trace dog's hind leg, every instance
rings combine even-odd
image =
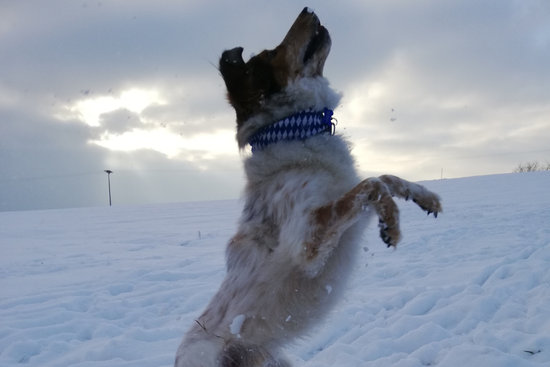
[[[226,343],[224,339],[212,334],[208,332],[204,325],[197,321],[185,335],[176,353],[176,358],[174,367],[219,367],[221,358],[220,356],[224,349]]]
[[[422,209],[428,212],[428,216],[432,212],[436,218],[438,214],[443,211],[440,203],[440,197],[436,194],[428,190],[422,186],[402,179],[398,177],[390,175],[384,175],[379,177],[385,184],[388,188],[392,196],[396,196],[407,200],[411,199]]]

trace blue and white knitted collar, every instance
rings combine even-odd
[[[249,138],[249,143],[252,148],[252,152],[261,150],[270,144],[281,141],[304,140],[312,136],[322,133],[332,135],[334,126],[332,119],[333,111],[325,107],[322,111],[313,111],[313,109],[308,109],[287,117],[281,120],[271,124],[261,129]]]

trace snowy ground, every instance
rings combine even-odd
[[[310,337],[293,344],[287,352],[297,367],[332,366],[416,366],[487,367],[550,366],[550,171],[431,181],[423,184],[442,195],[445,212],[437,219],[427,216],[411,203],[400,202],[404,240],[396,250],[386,249],[373,226],[368,230],[360,261],[346,296],[324,324]],[[0,213],[0,366],[171,366],[180,338],[216,290],[224,275],[223,247],[234,231],[241,203],[234,201]]]

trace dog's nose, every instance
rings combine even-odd
[[[300,15],[313,14],[314,14],[314,10],[312,8],[306,7],[305,7],[300,14]]]
[[[244,64],[244,61],[242,57],[243,48],[241,47],[237,47],[230,50],[225,51],[222,55],[222,60],[227,63],[230,64],[236,65],[240,65]]]

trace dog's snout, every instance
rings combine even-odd
[[[313,9],[309,7],[305,7],[301,12],[298,17],[299,18],[308,18],[308,20],[317,20],[318,18]]]
[[[312,8],[308,7],[304,7],[304,8],[301,13],[300,15],[313,14],[314,14],[314,10]]]

